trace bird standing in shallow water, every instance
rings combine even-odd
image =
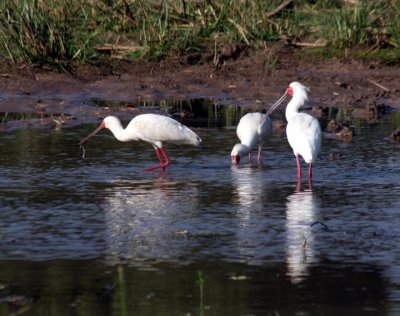
[[[269,117],[264,120],[264,114],[257,112],[255,113],[248,113],[241,118],[237,127],[237,135],[241,143],[235,144],[231,153],[231,157],[232,163],[238,164],[241,157],[248,154],[249,156],[249,162],[251,162],[251,151],[254,146],[258,145],[258,151],[257,160],[260,164],[261,158],[261,149],[263,144],[268,140],[272,133],[272,121]],[[261,125],[260,123],[263,119],[263,123]]]
[[[296,158],[298,180],[301,180],[302,173],[299,159],[299,155],[303,156],[304,161],[309,164],[308,178],[309,178],[310,183],[312,178],[312,166],[320,152],[322,132],[318,120],[308,114],[299,112],[299,108],[308,100],[307,92],[310,91],[305,86],[298,82],[292,82],[287,89],[285,93],[266,113],[264,119],[266,119],[272,111],[278,107],[284,100],[288,96],[292,96],[291,101],[287,104],[285,114],[287,122],[288,122],[286,130],[287,138]]]
[[[159,165],[146,169],[147,171],[151,171],[160,168],[164,170],[171,162],[171,161],[163,146],[163,143],[184,144],[198,146],[201,142],[201,138],[191,130],[177,121],[166,116],[155,114],[141,114],[132,119],[125,129],[123,127],[119,119],[113,116],[106,116],[98,128],[82,140],[78,145],[82,146],[91,138],[102,129],[107,128],[112,132],[116,139],[123,142],[132,141],[143,141],[151,144],[155,150],[160,163]]]

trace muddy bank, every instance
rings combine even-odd
[[[39,116],[32,120],[40,119],[43,125],[52,127],[58,124],[54,119],[62,125],[75,125],[93,121],[112,113],[129,117],[138,111],[133,107],[93,107],[90,103],[94,100],[102,100],[134,104],[140,102],[205,98],[244,100],[255,103],[260,108],[267,107],[282,94],[289,83],[293,81],[299,81],[311,88],[309,106],[322,113],[326,107],[357,109],[359,116],[383,113],[391,108],[400,108],[400,90],[397,84],[400,73],[400,66],[387,66],[374,62],[363,62],[350,59],[340,59],[322,60],[311,55],[306,51],[285,45],[278,45],[264,50],[242,49],[239,54],[229,54],[229,50],[221,50],[219,63],[215,66],[211,54],[174,56],[164,60],[148,62],[140,61],[133,62],[108,60],[101,61],[97,64],[74,68],[70,73],[58,72],[48,68],[23,65],[12,65],[3,60],[0,67],[0,112],[25,113],[34,113]],[[273,63],[266,58],[272,51],[274,58]]]

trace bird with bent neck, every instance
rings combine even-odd
[[[82,140],[79,144],[81,147],[90,139],[101,130],[106,128],[110,130],[116,139],[123,142],[134,141],[143,141],[151,144],[155,150],[160,163],[159,165],[147,169],[145,170],[150,171],[161,168],[164,170],[171,162],[169,157],[164,148],[163,143],[183,144],[199,146],[201,142],[201,138],[186,126],[171,118],[161,115],[151,113],[138,115],[132,119],[125,129],[123,127],[119,119],[113,116],[108,116],[103,120],[98,128]]]
[[[255,113],[248,113],[241,118],[237,127],[237,135],[241,143],[235,144],[232,150],[231,155],[231,159],[233,164],[238,164],[242,156],[248,155],[249,159],[249,164],[251,161],[251,151],[254,146],[258,145],[258,151],[257,160],[259,164],[261,161],[261,149],[262,147],[272,134],[272,120],[268,118],[261,124],[259,123],[263,120],[264,114],[257,112]]]

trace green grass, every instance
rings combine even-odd
[[[316,59],[324,60],[334,58],[351,58],[364,61],[376,61],[384,63],[388,65],[394,65],[400,61],[400,52],[395,49],[391,48],[385,48],[373,49],[367,46],[355,46],[348,50],[346,49],[341,49],[333,47],[315,48],[309,51],[308,54],[318,58]],[[300,56],[304,56],[304,52],[299,52]]]
[[[6,55],[13,61],[19,59],[30,61],[36,63],[47,63],[61,65],[70,61],[77,60],[90,60],[95,54],[92,44],[92,40],[96,37],[98,29],[89,27],[93,21],[92,12],[88,6],[80,5],[75,1],[35,0],[10,0],[2,3],[1,8],[1,36],[3,47],[2,54]]]
[[[86,63],[96,60],[102,53],[109,52],[105,45],[114,45],[114,51],[119,51],[118,57],[134,59],[158,59],[178,51],[189,52],[209,50],[233,42],[243,42],[256,47],[263,41],[289,40],[295,42],[324,43],[325,56],[331,56],[336,51],[339,56],[345,49],[363,46],[374,52],[369,56],[394,62],[400,59],[400,0],[357,1],[355,5],[344,1],[323,0],[319,1],[298,0],[275,14],[271,15],[283,0],[268,0],[241,1],[233,0],[198,1],[180,0],[92,0],[88,1],[66,0],[10,0],[0,2],[0,56],[6,57],[13,61],[22,61],[43,64],[52,64],[63,68],[74,62]]]

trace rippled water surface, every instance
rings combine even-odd
[[[249,164],[243,158],[239,167],[231,166],[229,154],[236,141],[235,130],[238,118],[223,122],[197,121],[195,117],[184,123],[192,127],[204,141],[200,148],[165,145],[174,163],[165,172],[145,172],[145,168],[156,164],[157,159],[151,146],[143,143],[118,143],[108,131],[103,131],[86,145],[86,158],[82,160],[78,142],[97,126],[55,130],[21,130],[0,134],[0,202],[0,315],[26,311],[33,315],[133,315],[256,315],[322,315],[398,314],[400,307],[400,145],[390,142],[388,136],[397,126],[396,112],[377,123],[357,122],[353,141],[346,142],[324,137],[321,158],[315,166],[312,191],[304,178],[300,191],[296,193],[296,165],[283,131],[276,131],[263,153],[263,165]]]

